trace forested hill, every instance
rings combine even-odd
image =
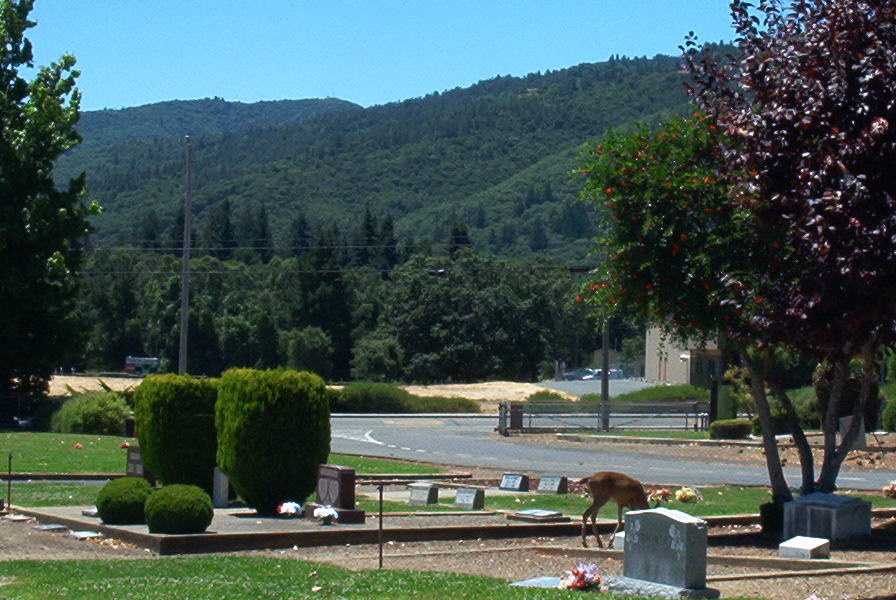
[[[659,56],[651,59],[613,58],[609,61],[523,77],[497,77],[466,88],[366,109],[334,104],[333,110],[294,123],[271,114],[279,103],[235,105],[218,100],[174,103],[184,117],[183,131],[152,133],[160,106],[85,114],[82,123],[85,146],[61,160],[56,174],[63,178],[85,170],[89,195],[105,208],[96,221],[95,244],[142,244],[146,235],[178,239],[175,223],[184,198],[186,151],[182,135],[191,134],[195,138],[194,205],[196,229],[201,232],[209,215],[226,205],[235,221],[263,207],[270,220],[275,247],[287,245],[289,225],[304,215],[313,227],[335,225],[344,237],[357,229],[367,207],[379,218],[393,217],[397,237],[444,243],[455,221],[467,225],[474,246],[504,254],[546,253],[560,259],[581,260],[586,256],[593,230],[588,210],[574,202],[582,183],[568,174],[577,167],[577,154],[586,141],[597,139],[609,126],[621,127],[638,120],[652,121],[687,109],[680,58]],[[146,231],[145,223],[158,223],[158,232]],[[208,134],[196,125],[208,121]]]
[[[324,113],[343,110],[362,109],[359,105],[333,98],[271,101],[252,103],[228,102],[220,98],[185,101],[176,100],[117,110],[86,111],[82,114],[77,128],[84,140],[75,152],[137,140],[148,141],[164,138],[181,138],[186,135],[218,134],[263,127],[293,124]]]

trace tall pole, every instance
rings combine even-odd
[[[609,328],[610,322],[607,318],[603,323],[602,342],[602,365],[601,388],[601,429],[605,431],[609,431]]]
[[[178,369],[178,373],[182,375],[187,372],[188,323],[189,317],[189,290],[190,268],[191,232],[191,211],[193,147],[193,143],[190,137],[186,135],[187,150],[186,198],[184,211],[183,256],[182,287],[181,304],[180,335]]]

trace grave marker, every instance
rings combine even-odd
[[[328,464],[321,464],[319,468],[318,482],[316,492],[317,503],[307,502],[304,507],[304,514],[306,518],[313,518],[314,509],[323,506],[332,507],[337,513],[337,521],[341,524],[351,524],[364,523],[366,518],[365,510],[355,510],[355,470],[352,468]]]
[[[519,474],[503,473],[498,489],[516,491],[529,491],[529,479],[527,475]]]
[[[627,513],[625,521],[624,560],[624,577],[614,577],[608,584],[608,591],[622,595],[641,595],[647,597],[680,598],[717,598],[720,591],[706,587],[707,541],[707,526],[705,521],[676,510],[658,508],[653,510],[631,511]]]
[[[412,483],[408,485],[410,492],[409,505],[429,505],[438,504],[438,497],[439,489],[436,485],[429,483]]]
[[[515,520],[531,522],[569,522],[570,518],[565,516],[559,511],[554,511],[542,509],[527,509],[507,514],[506,517],[509,520]]]
[[[550,476],[540,478],[537,490],[538,493],[564,494],[568,493],[568,478],[564,476]]]
[[[797,536],[779,544],[780,558],[786,558],[807,559],[826,558],[830,558],[830,544],[829,540],[825,539],[801,536]]]
[[[456,492],[455,503],[455,507],[464,510],[479,510],[484,508],[485,490],[478,488],[458,488]]]
[[[141,452],[139,446],[131,446],[127,448],[127,454],[126,477],[134,477],[143,478],[149,481],[150,485],[155,485],[156,480],[154,476],[149,470],[144,467]]]
[[[865,539],[871,537],[871,502],[857,498],[832,494],[812,493],[784,504],[784,540],[799,536],[828,539],[832,543]]]

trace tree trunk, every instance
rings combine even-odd
[[[801,496],[815,492],[814,459],[813,452],[803,429],[800,424],[794,407],[789,397],[778,382],[769,380],[768,384],[775,396],[781,403],[787,416],[788,426],[799,455],[802,479],[800,491]],[[771,352],[765,352],[763,356],[766,370],[770,369]]]
[[[771,411],[765,391],[765,385],[767,370],[760,371],[748,355],[745,348],[740,350],[741,356],[750,376],[751,389],[762,432],[763,447],[772,490],[773,502],[780,504],[791,501],[793,497],[783,473],[771,416]]]
[[[870,342],[866,346],[862,355],[864,366],[862,372],[861,390],[858,402],[854,404],[853,414],[850,424],[839,445],[835,445],[836,431],[839,426],[838,412],[833,413],[836,422],[833,439],[828,444],[828,435],[829,423],[826,421],[825,434],[825,453],[817,486],[817,490],[824,493],[833,493],[836,489],[836,481],[843,463],[858,435],[859,430],[864,418],[873,383],[877,376],[877,366],[876,357],[872,356]],[[834,403],[834,394],[836,389],[837,395],[836,403],[838,408],[841,400],[844,383],[849,374],[847,361],[842,361],[842,369],[839,362],[835,368],[835,379],[831,387],[831,394],[827,418],[831,418],[831,407]]]

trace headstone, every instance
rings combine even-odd
[[[325,464],[320,466],[317,489],[317,503],[335,508],[355,509],[355,469],[334,465]]]
[[[80,540],[94,539],[104,537],[99,532],[93,531],[72,531],[68,536]]]
[[[862,418],[859,427],[859,431],[855,440],[850,450],[868,450],[864,420]],[[839,418],[839,431],[840,439],[842,440],[850,426],[852,421],[852,416]]]
[[[143,478],[149,481],[151,485],[155,485],[155,478],[151,472],[143,466],[141,450],[138,446],[130,446],[127,450],[127,457],[126,476],[131,477]]]
[[[621,531],[614,536],[612,540],[612,548],[615,550],[624,550],[625,544],[625,532]]]
[[[839,542],[864,540],[871,536],[871,503],[859,498],[832,494],[812,493],[784,504],[784,540],[802,536],[828,539],[834,545]]]
[[[222,472],[218,466],[215,466],[213,476],[213,491],[212,500],[214,508],[227,508],[229,505],[229,479],[227,475]]]
[[[640,595],[646,597],[679,598],[717,598],[720,591],[706,587],[707,543],[707,526],[705,521],[677,510],[657,509],[628,512],[625,520],[624,577],[614,577],[608,583],[608,591],[621,595]]]
[[[455,503],[455,507],[464,510],[479,510],[484,508],[485,494],[485,490],[478,488],[458,488],[456,492]]]
[[[537,490],[540,493],[565,494],[568,492],[568,478],[564,476],[550,476],[540,478]]]
[[[825,559],[830,557],[830,541],[826,539],[798,536],[781,543],[779,549],[781,558],[810,559],[823,558]]]
[[[318,483],[316,493],[317,503],[307,502],[304,507],[304,514],[306,518],[313,518],[313,511],[320,506],[328,506],[337,511],[337,521],[341,524],[353,524],[364,523],[366,518],[365,510],[355,510],[355,470],[352,468],[322,463],[319,467]]]
[[[95,518],[99,517],[98,516],[98,510],[95,506],[93,507],[87,508],[83,510],[82,511],[82,515],[85,516]]]
[[[428,483],[412,483],[408,485],[410,492],[409,505],[427,505],[438,504],[438,495],[439,489],[436,485]]]
[[[519,474],[507,473],[503,474],[498,489],[516,491],[529,491],[529,479],[527,475]]]

